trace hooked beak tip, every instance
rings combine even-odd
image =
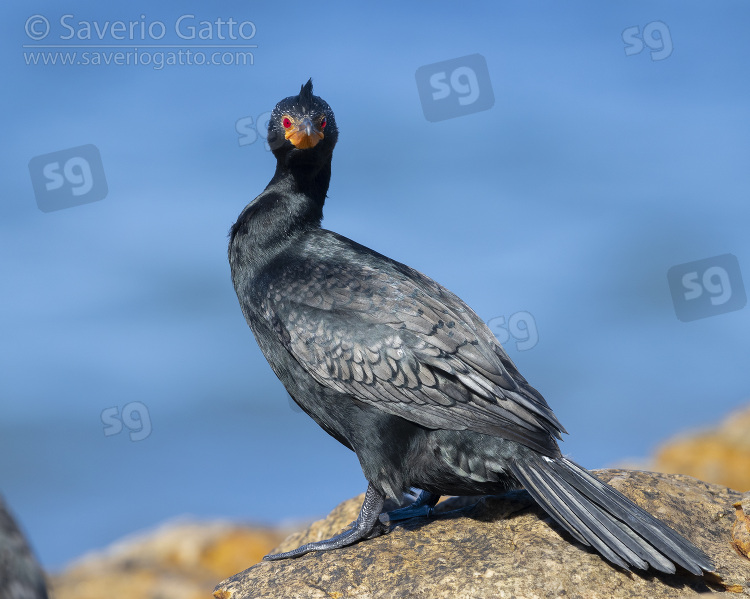
[[[304,131],[307,136],[311,135],[313,131],[313,126],[312,122],[309,118],[305,118],[302,123],[300,128],[304,128]]]

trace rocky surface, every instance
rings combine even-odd
[[[400,559],[402,565],[395,569],[411,579],[404,588],[413,590],[413,597],[427,596],[420,589],[420,568],[427,564],[428,556],[437,552],[440,577],[430,576],[430,585],[446,577],[445,589],[451,589],[470,578],[466,593],[454,597],[503,596],[528,597],[560,595],[544,579],[542,570],[548,567],[526,561],[541,558],[556,568],[561,556],[580,555],[601,568],[601,580],[609,576],[619,586],[621,579],[641,581],[637,586],[623,582],[623,597],[627,591],[653,593],[643,580],[670,581],[636,574],[628,576],[602,565],[601,559],[570,544],[568,537],[560,544],[560,536],[538,519],[541,513],[525,507],[526,496],[522,494],[502,505],[489,498],[465,514],[470,522],[488,521],[479,533],[448,524],[454,519],[407,522],[405,527],[396,527],[392,535],[371,541],[401,552],[404,557],[387,558],[389,564]],[[209,597],[215,583],[254,564],[281,542],[288,532],[223,523],[186,523],[169,525],[119,543],[102,552],[78,560],[62,573],[52,577],[56,599],[99,599],[103,597],[158,599]],[[653,460],[638,466],[650,470],[684,473],[741,491],[750,490],[750,405],[729,415],[721,425],[707,430],[685,434],[662,445]],[[325,558],[312,555],[290,563],[296,568],[320,559],[327,569],[308,576],[292,573],[286,564],[262,564],[252,573],[258,585],[264,572],[283,572],[279,580],[292,584],[291,591],[278,582],[275,593],[244,596],[307,597],[385,597],[384,583],[375,583],[376,570],[383,557],[347,557],[347,566],[336,570]],[[727,502],[712,506],[729,535],[723,549],[738,559],[750,549],[750,499],[726,491]],[[285,541],[282,549],[294,548],[305,540],[327,538],[355,518],[362,498],[355,498],[336,509],[329,518]],[[592,576],[591,568],[567,560],[566,572],[577,571],[579,576],[554,574],[571,596],[612,596],[606,584],[597,593],[577,591],[578,581]],[[507,568],[539,576],[538,582],[517,588],[497,581],[507,577]],[[675,527],[691,536],[693,526],[698,531],[704,525],[689,512],[675,518]],[[488,549],[493,555],[476,557],[475,537],[494,539]],[[347,586],[332,579],[348,566],[356,570]],[[638,486],[640,474],[618,475],[618,484]],[[692,596],[694,588],[676,585],[671,596]],[[476,498],[452,499],[447,504],[455,508],[463,503],[476,504]],[[316,594],[315,588],[334,589],[331,595]],[[536,539],[535,547],[526,547],[524,539]],[[358,556],[359,547],[345,550]],[[650,499],[643,494],[642,500],[646,506]],[[41,580],[38,566],[34,580]],[[717,582],[709,590],[722,589]],[[485,594],[486,588],[499,589]],[[0,582],[3,561],[0,556]],[[503,514],[510,515],[506,524]]]
[[[556,527],[523,491],[500,497],[450,499],[438,506],[442,512],[456,510],[431,519],[413,519],[391,527],[390,533],[334,552],[313,553],[294,560],[262,562],[220,583],[213,594],[216,599],[342,598],[355,597],[365,599],[514,597],[518,599],[544,597],[594,598],[646,597],[650,599],[696,596],[700,593],[731,592],[735,596],[750,596],[750,561],[734,548],[732,533],[737,514],[733,505],[742,500],[741,494],[725,487],[704,483],[687,476],[620,470],[598,471],[600,477],[705,550],[715,561],[717,572],[701,578],[682,571],[670,576],[654,572],[630,573],[613,568],[597,554],[579,544]],[[302,543],[330,537],[356,518],[363,496],[342,503],[329,517],[286,539],[275,551],[287,551]]]
[[[211,596],[211,592],[217,581],[257,562],[286,535],[282,530],[244,527],[223,522],[206,523],[192,522],[176,522],[167,524],[149,533],[134,536],[109,547],[106,551],[85,557],[72,564],[64,573],[52,577],[52,587],[55,599],[101,599],[107,597],[120,599],[204,599]]]
[[[705,481],[723,485],[743,492],[750,491],[750,405],[732,412],[719,426],[701,431],[688,432],[666,442],[657,451],[652,461],[643,466],[648,469],[661,472],[686,474]]]
[[[734,504],[736,512],[736,521],[732,533],[732,544],[739,553],[744,556],[750,558],[750,492],[744,494],[742,500]]]
[[[48,599],[44,574],[33,554],[25,538],[10,513],[1,496],[0,499],[0,599]]]

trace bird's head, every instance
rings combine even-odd
[[[322,99],[312,93],[313,88],[311,79],[302,86],[299,94],[282,99],[274,109],[269,122],[268,143],[277,159],[283,160],[288,164],[296,162],[303,163],[318,163],[329,160],[337,140],[338,132],[334,115],[329,105]]]

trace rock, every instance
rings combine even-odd
[[[683,434],[666,442],[658,449],[652,463],[648,463],[648,468],[659,472],[687,474],[705,481],[723,485],[743,492],[750,490],[750,405],[729,414],[720,425],[713,429]]]
[[[235,525],[224,522],[203,523],[183,521],[168,523],[155,530],[122,540],[103,551],[81,558],[59,575],[52,577],[52,586],[56,599],[100,599],[113,596],[118,599],[195,599],[208,597],[216,582],[236,571],[258,561],[286,536],[282,531],[270,529]]]
[[[47,599],[48,595],[44,575],[42,569],[36,560],[28,544],[1,497],[0,498],[0,599]]]
[[[262,562],[220,583],[213,592],[216,599],[401,598],[507,598],[566,597],[572,598],[693,597],[703,592],[731,592],[750,596],[750,561],[740,556],[730,546],[735,503],[742,499],[739,492],[684,476],[620,470],[604,470],[597,475],[706,551],[714,559],[718,573],[699,578],[683,571],[670,576],[653,571],[627,573],[611,566],[593,551],[577,543],[555,525],[524,491],[482,498],[451,498],[437,507],[443,515],[429,519],[418,518],[392,525],[388,534],[332,552],[315,552],[290,561]],[[338,506],[329,517],[286,539],[275,551],[285,551],[304,543],[330,537],[356,518],[362,499],[362,495]]]
[[[732,544],[739,553],[744,556],[750,558],[750,492],[744,494],[742,500],[732,505],[736,510],[736,521],[732,533]]]

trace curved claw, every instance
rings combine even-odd
[[[372,534],[379,524],[378,517],[382,509],[385,498],[370,484],[367,490],[363,504],[357,519],[351,524],[349,529],[329,539],[305,544],[291,551],[275,554],[266,555],[262,560],[269,561],[298,557],[312,551],[319,551],[336,549],[353,544],[360,540],[377,536]]]

